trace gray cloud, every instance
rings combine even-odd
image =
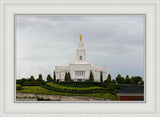
[[[17,28],[16,33],[17,55],[17,78],[25,77],[29,77],[34,74],[37,77],[40,72],[45,78],[47,74],[52,74],[54,69],[55,65],[67,65],[75,59],[76,49],[78,45],[79,41],[79,34],[83,34],[83,41],[85,44],[87,59],[95,64],[93,65],[106,66],[107,68],[107,73],[110,73],[114,78],[117,74],[128,75],[139,75],[144,77],[144,63],[143,65],[144,59],[144,16],[140,15],[100,15],[96,16],[92,15],[74,15],[68,16],[62,15],[49,15],[51,16],[43,15],[38,16],[36,15],[16,15],[16,26]]]

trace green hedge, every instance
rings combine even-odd
[[[25,82],[24,82],[19,85],[24,86],[39,86],[43,84],[45,84],[45,82],[32,81],[28,82],[29,81]]]
[[[46,89],[55,91],[59,92],[70,93],[76,93],[85,94],[90,93],[88,94],[93,93],[110,93],[115,95],[123,86],[117,84],[111,85],[113,84],[109,85],[110,84],[105,85],[104,83],[100,83],[98,84],[97,82],[96,86],[92,87],[82,87],[84,88],[80,87],[68,87],[66,86],[53,83],[46,83],[40,86]]]
[[[62,86],[62,88],[59,84],[59,86],[56,84],[50,85],[52,84],[47,83],[44,85],[42,85],[40,86],[46,89],[55,91],[59,92],[70,93],[77,93],[84,94],[95,93],[108,92],[106,88],[99,87],[95,87],[81,88],[76,88],[66,87]]]
[[[61,85],[54,83],[46,83],[46,85],[48,85],[52,87],[64,89],[71,89],[84,90],[97,89],[101,89],[103,88],[98,86],[90,87],[69,87],[62,85]]]
[[[96,86],[107,87],[109,84],[102,82],[61,82],[57,83],[57,84],[70,87],[92,87]]]
[[[61,82],[57,83],[57,84],[69,87],[91,87],[95,86],[94,83],[95,82]]]

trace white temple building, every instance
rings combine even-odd
[[[59,79],[59,81],[64,81],[66,72],[70,72],[71,78],[74,81],[85,81],[89,79],[90,72],[91,70],[94,77],[94,81],[98,81],[99,83],[100,79],[100,74],[102,70],[103,78],[104,79],[106,79],[106,67],[99,66],[95,66],[87,60],[85,59],[86,55],[85,51],[84,44],[82,41],[82,35],[80,35],[80,44],[79,42],[78,47],[76,53],[76,60],[74,60],[71,64],[70,62],[69,66],[55,66],[55,69],[56,79]]]

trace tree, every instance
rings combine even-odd
[[[106,81],[107,83],[111,83],[111,75],[109,73]]]
[[[52,81],[56,82],[56,78],[55,71],[54,72],[54,80]]]
[[[132,85],[133,84],[138,84],[141,80],[142,82],[142,77],[138,76],[134,76],[134,78],[132,75],[131,80]]]
[[[118,74],[116,78],[116,82],[119,84],[123,84],[124,82],[124,78],[120,76],[122,75]]]
[[[71,79],[70,72],[66,72],[65,75],[65,82],[71,81]]]
[[[71,76],[69,71],[68,74],[68,81],[71,81]]]
[[[34,81],[35,79],[33,75],[27,80],[30,81]]]
[[[117,83],[116,82],[114,78],[111,82],[113,84]]]
[[[59,82],[59,80],[58,78],[56,82]]]
[[[128,84],[132,81],[130,80],[128,74],[125,79],[125,83]]]
[[[40,83],[46,82],[42,79],[42,75],[40,73],[39,76],[37,80],[35,81],[38,81]]]
[[[144,85],[144,81],[142,81],[144,80],[140,81],[140,85]]]
[[[42,80],[42,76],[43,75],[39,74],[39,80]]]
[[[69,81],[68,80],[68,76],[66,71],[65,76],[65,82]]]
[[[49,73],[47,77],[47,82],[52,82],[53,80],[51,76],[50,75]]]
[[[92,71],[90,71],[89,80],[90,82],[94,82],[94,77],[92,73]]]
[[[21,80],[23,83],[27,81],[27,79],[26,78],[22,78],[22,80]]]
[[[39,76],[37,80],[38,81],[42,81],[42,75],[40,73]]]
[[[103,82],[103,75],[101,70],[100,77],[100,82]]]

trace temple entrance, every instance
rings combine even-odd
[[[82,79],[77,79],[77,82],[82,82]]]

